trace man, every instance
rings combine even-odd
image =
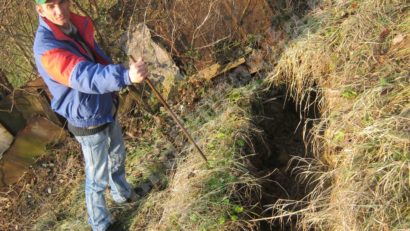
[[[127,182],[125,176],[125,150],[121,130],[115,118],[117,102],[114,92],[118,91],[133,83],[140,83],[147,77],[148,73],[146,66],[141,59],[130,65],[129,70],[121,65],[112,64],[111,60],[98,46],[94,39],[94,30],[90,19],[70,12],[70,0],[36,0],[36,9],[39,15],[39,24],[34,43],[34,54],[37,67],[40,74],[43,78],[53,96],[51,106],[54,111],[67,119],[69,129],[81,145],[85,162],[86,184],[85,189],[87,210],[89,217],[89,223],[93,230],[107,230],[112,221],[105,202],[104,192],[109,183],[113,200],[120,204],[135,199],[137,195]]]

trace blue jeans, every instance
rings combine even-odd
[[[124,203],[130,197],[132,189],[125,179],[125,149],[121,129],[117,121],[113,122],[102,131],[96,134],[87,136],[75,136],[81,146],[85,162],[85,172],[86,176],[85,185],[85,195],[87,210],[89,217],[88,221],[94,231],[105,231],[112,221],[111,216],[107,208],[104,196],[104,192],[109,183],[111,190],[111,194],[114,201],[118,203]]]

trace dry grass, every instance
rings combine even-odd
[[[223,85],[207,92],[207,97],[200,101],[194,111],[186,115],[187,126],[193,130],[193,135],[209,160],[209,168],[197,152],[187,143],[178,155],[177,166],[174,173],[170,175],[169,184],[166,190],[152,194],[141,208],[139,213],[134,219],[131,229],[140,230],[222,230],[239,228],[244,229],[253,229],[255,224],[245,222],[251,215],[246,212],[252,205],[247,203],[255,202],[251,198],[258,194],[260,188],[255,179],[246,169],[238,158],[238,153],[248,139],[246,136],[252,128],[248,112],[238,105],[238,101],[245,101],[242,103],[249,103],[249,99],[241,93],[250,93],[249,89],[231,91],[229,86]]]
[[[410,166],[409,102],[410,98],[409,71],[408,67],[410,51],[409,44],[410,28],[409,5],[399,1],[367,1],[358,2],[344,1],[324,1],[322,7],[318,8],[305,18],[307,23],[300,30],[297,38],[291,41],[279,60],[275,71],[270,78],[272,84],[287,83],[290,95],[298,100],[302,108],[307,108],[306,102],[313,91],[320,95],[318,104],[323,118],[314,128],[312,134],[317,160],[312,160],[300,170],[301,177],[316,186],[304,202],[280,201],[272,206],[280,210],[275,218],[286,218],[290,213],[300,215],[300,227],[304,229],[315,228],[321,230],[402,230],[410,228],[409,194],[410,188],[409,174]],[[296,203],[304,203],[303,209],[291,212],[287,209]]]
[[[208,167],[192,146],[183,139],[182,134],[166,127],[172,125],[164,125],[159,127],[153,123],[152,118],[141,118],[145,133],[138,137],[138,142],[128,141],[127,178],[134,185],[144,177],[153,172],[167,174],[167,188],[156,188],[145,198],[131,208],[121,207],[109,202],[109,206],[115,218],[119,220],[121,225],[132,230],[246,230],[257,229],[257,224],[247,221],[258,216],[252,213],[252,209],[259,200],[261,187],[244,165],[245,156],[253,153],[244,153],[243,149],[250,140],[247,136],[252,133],[256,133],[249,117],[250,95],[255,85],[241,88],[233,89],[227,84],[221,83],[216,86],[205,86],[206,97],[197,103],[195,109],[187,111],[183,110],[179,112],[186,122],[187,129],[191,131],[194,138],[210,160]],[[44,199],[44,206],[26,207],[28,212],[39,211],[39,216],[31,217],[25,222],[19,221],[19,224],[28,227],[33,223],[32,230],[83,230],[87,229],[83,190],[83,175],[78,175],[72,179],[76,182],[68,189],[62,188],[58,195],[48,199]],[[175,153],[175,146],[177,151],[174,166],[167,168],[161,162],[164,154],[171,150]],[[163,133],[171,133],[175,135],[170,143],[169,137],[164,137]],[[41,193],[36,191],[35,195],[41,198]],[[24,208],[16,204],[15,210]],[[59,176],[66,173],[60,169]],[[26,198],[22,197],[20,201],[27,202]],[[159,115],[164,121],[166,116]],[[13,229],[10,225],[6,230]]]
[[[0,193],[0,230],[52,230],[58,222],[67,214],[69,210],[80,217],[83,204],[79,207],[72,201],[79,201],[78,197],[81,198],[82,194],[76,194],[83,178],[83,171],[78,145],[72,140],[67,140],[66,144],[50,148],[49,154],[39,158],[21,178],[16,184],[9,186],[8,190]],[[41,222],[35,223],[39,220]]]
[[[297,34],[279,53],[276,67],[269,80],[272,85],[287,84],[289,96],[297,100],[302,110],[308,111],[313,91],[319,96],[317,101],[322,117],[315,125],[307,139],[314,144],[316,159],[296,158],[301,164],[293,171],[299,173],[299,177],[313,188],[312,192],[302,201],[281,200],[270,206],[276,214],[263,220],[284,220],[296,217],[300,228],[306,230],[313,228],[319,230],[402,230],[410,228],[409,192],[410,188],[409,174],[410,170],[409,138],[410,124],[409,49],[410,27],[409,6],[397,0],[366,0],[359,2],[335,0],[324,0],[321,5],[303,19],[304,23],[298,23]],[[261,228],[246,220],[257,219],[259,215],[251,213],[260,197],[261,187],[243,163],[244,155],[254,155],[250,136],[261,133],[252,125],[249,112],[251,95],[258,87],[255,81],[246,87],[234,89],[224,84],[208,86],[195,92],[201,99],[192,110],[179,110],[188,128],[210,160],[210,168],[206,167],[199,155],[178,133],[172,132],[174,141],[178,141],[176,167],[168,171],[168,187],[163,190],[155,190],[140,202],[137,208],[121,213],[131,230],[248,230]],[[71,182],[72,191],[61,191],[48,198],[41,197],[47,185],[40,187],[34,191],[36,204],[30,207],[25,186],[29,179],[23,182],[16,201],[1,200],[0,209],[9,209],[0,217],[8,223],[0,227],[5,230],[13,229],[13,222],[19,224],[21,229],[30,228],[31,223],[36,223],[35,230],[87,229],[81,185],[82,175],[77,171]],[[152,119],[138,124],[145,130],[136,143],[128,147],[131,154],[126,166],[130,181],[134,184],[155,168],[161,168],[159,161],[161,151],[170,145],[165,134],[167,128],[154,128],[156,122]],[[200,20],[186,36],[194,48],[209,49],[215,40],[204,38],[202,33],[215,25],[200,26]],[[169,28],[163,34],[172,36],[163,38],[174,53],[175,34],[182,33],[153,20],[149,23],[158,23],[157,28]],[[24,211],[42,214],[16,220]],[[183,19],[178,14],[169,15],[171,24]],[[54,176],[62,177],[70,172],[60,168]],[[83,169],[79,165],[80,158],[75,158],[75,169]],[[205,14],[191,15],[204,20]],[[184,50],[188,53],[192,47],[187,43]],[[249,146],[250,153],[244,153],[244,146]],[[52,211],[57,204],[61,205],[56,213]],[[180,57],[190,56],[181,52]],[[183,108],[182,102],[176,108]],[[149,11],[147,7],[140,11]]]

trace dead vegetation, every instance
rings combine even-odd
[[[209,229],[213,230],[232,229],[254,229],[258,225],[245,221],[254,216],[249,209],[256,205],[260,194],[260,188],[254,176],[248,171],[244,162],[245,157],[237,155],[249,139],[247,135],[249,130],[253,129],[249,119],[250,114],[242,109],[236,102],[243,100],[245,105],[249,100],[249,96],[243,95],[240,90],[233,94],[229,85],[221,84],[208,91],[209,97],[204,98],[197,103],[195,109],[188,114],[186,118],[191,128],[196,127],[200,128],[193,133],[210,161],[208,169],[200,156],[190,147],[184,146],[182,152],[178,154],[177,168],[174,173],[170,175],[168,188],[148,199],[138,215],[134,218],[134,222],[130,229],[159,230],[196,230]]]
[[[140,110],[138,105],[124,112],[122,121],[127,135],[127,170],[130,182],[135,185],[154,174],[161,175],[161,184],[132,208],[110,204],[114,216],[120,221],[118,227],[131,230],[403,230],[410,228],[409,213],[409,108],[410,104],[409,71],[409,5],[400,1],[286,1],[137,1],[73,1],[76,10],[92,17],[100,30],[96,36],[107,48],[117,61],[127,60],[121,39],[131,23],[146,22],[154,39],[168,50],[185,75],[193,74],[213,63],[225,64],[245,56],[249,64],[249,48],[256,50],[265,70],[270,71],[267,80],[264,72],[252,72],[250,66],[241,66],[242,70],[226,72],[210,81],[188,79],[180,84],[173,108],[180,116],[211,162],[209,168],[179,132],[164,110],[159,109],[155,115]],[[1,194],[0,207],[0,230],[83,230],[87,227],[84,206],[81,156],[76,145],[50,148],[51,155],[41,158],[20,181]],[[243,68],[253,74],[241,76]]]
[[[49,147],[49,154],[37,160],[35,165],[31,166],[17,183],[7,188],[3,188],[0,194],[0,230],[28,230],[33,228],[36,224],[36,220],[44,219],[45,214],[52,217],[52,221],[56,222],[60,219],[61,211],[68,208],[72,201],[64,201],[73,192],[73,188],[78,187],[83,177],[83,170],[81,158],[78,154],[79,146],[72,140],[68,140],[67,144]],[[46,226],[44,230],[50,230]]]
[[[33,3],[30,1],[23,1],[5,0],[0,3],[0,40],[2,41],[0,45],[0,58],[2,61],[0,64],[0,72],[4,73],[8,78],[9,81],[15,86],[21,86],[36,75],[33,73],[34,65],[34,60],[32,57],[32,42],[34,38],[34,34],[36,27],[36,22],[34,21],[36,13],[33,9]]]
[[[305,18],[306,26],[299,27],[299,37],[291,42],[279,60],[275,71],[270,78],[272,83],[287,83],[290,95],[300,102],[309,97],[313,91],[320,95],[318,103],[322,117],[313,129],[312,141],[315,145],[315,159],[306,160],[309,164],[299,169],[302,179],[317,185],[304,202],[281,200],[271,206],[280,210],[271,219],[283,218],[296,214],[300,216],[300,227],[306,229],[313,228],[323,230],[404,230],[409,228],[408,212],[409,174],[409,121],[408,112],[410,96],[408,63],[410,50],[406,39],[409,35],[409,6],[399,1],[364,1],[360,2],[324,1],[323,6]],[[287,208],[299,203],[306,203],[307,207],[297,211],[287,211]],[[301,108],[308,106],[301,103]]]

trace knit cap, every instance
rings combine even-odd
[[[46,3],[47,0],[36,0],[34,1],[38,4],[42,4]]]

